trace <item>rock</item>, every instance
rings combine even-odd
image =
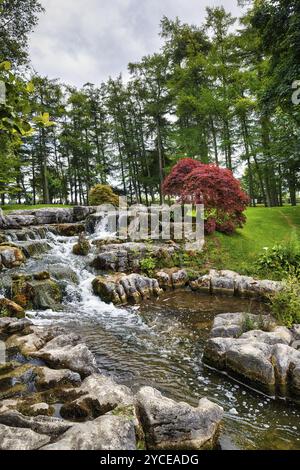
[[[88,206],[76,206],[74,207],[73,208],[73,218],[74,222],[78,222],[84,220],[91,214],[95,213],[96,211],[96,207]]]
[[[91,422],[84,423],[75,425],[63,435],[60,440],[52,444],[43,447],[43,450],[103,450],[107,451],[116,450],[136,450],[136,441],[134,425],[132,421],[124,417],[110,415],[106,415],[98,418]]]
[[[161,270],[156,273],[155,276],[157,280],[159,285],[163,290],[172,289],[173,285],[172,284],[172,280],[170,275],[168,272],[164,271]]]
[[[45,435],[36,433],[30,429],[26,429],[13,427],[9,427],[2,424],[0,424],[0,450],[35,450],[40,448],[44,446],[49,443],[50,437]]]
[[[225,295],[234,296],[235,290],[235,277],[233,276],[219,275],[212,275],[211,278],[211,293],[215,295]]]
[[[161,450],[191,450],[210,449],[215,447],[218,435],[219,426],[223,416],[223,409],[217,405],[206,399],[201,399],[197,408],[191,406],[185,403],[177,403],[172,400],[162,396],[161,392],[149,387],[145,387],[140,390],[136,396],[139,413],[145,433],[147,448]]]
[[[73,423],[68,422],[63,420],[59,418],[55,418],[48,416],[25,416],[15,410],[8,410],[4,411],[0,411],[0,423],[9,426],[25,429],[30,429],[36,433],[41,434],[45,434],[56,437],[65,432],[72,427]]]
[[[57,208],[53,207],[51,208],[47,208],[31,210],[21,210],[11,211],[8,216],[3,216],[0,220],[0,229],[17,229],[25,226],[40,225],[71,223],[73,222],[73,209],[63,208]]]
[[[205,346],[203,356],[203,362],[208,365],[216,368],[220,370],[226,370],[226,354],[228,350],[234,343],[233,338],[223,338],[219,337],[217,338],[212,338],[208,340]]]
[[[246,338],[242,339],[226,338],[211,338],[207,343],[204,350],[203,358],[203,362],[220,370],[226,371],[234,377],[238,378],[247,384],[251,384],[259,389],[274,395],[275,383],[275,377],[274,368],[272,362],[272,356],[273,346],[268,344]]]
[[[13,277],[12,288],[12,292],[13,300],[24,308],[30,308],[46,310],[47,309],[57,309],[62,299],[62,293],[58,284],[53,279],[45,278],[50,276],[44,276],[44,272],[42,277],[37,274],[31,276],[17,275]]]
[[[51,250],[51,246],[47,241],[43,240],[35,240],[31,241],[19,242],[18,245],[20,247],[27,258],[33,257],[37,257],[41,255],[50,251]]]
[[[47,347],[43,348],[32,354],[33,357],[39,358],[45,361],[45,363],[51,367],[69,369],[80,374],[83,378],[97,371],[97,368],[95,358],[86,345],[80,344],[73,346],[68,345],[60,347],[50,346],[48,343]]]
[[[69,224],[65,224],[53,225],[48,228],[55,233],[57,235],[67,237],[73,237],[78,236],[85,231],[85,225],[77,223],[67,223]]]
[[[9,269],[16,268],[14,267],[18,267],[21,265],[25,262],[25,257],[21,249],[18,248],[14,246],[2,245],[0,245],[0,255],[1,261],[3,266]]]
[[[42,348],[46,343],[51,341],[57,333],[57,331],[52,329],[45,329],[41,327],[31,326],[27,332],[28,334],[22,336],[16,335],[10,336],[6,343],[7,350],[17,348],[24,356],[28,356]]]
[[[169,265],[173,264],[172,262],[172,258],[178,250],[177,245],[166,246],[164,245],[148,245],[144,243],[128,242],[121,244],[109,244],[101,246],[98,248],[100,252],[96,257],[91,264],[91,266],[97,269],[106,271],[121,272],[123,273],[135,271],[134,272],[141,270],[141,261],[148,257],[159,260],[160,264]]]
[[[259,342],[269,344],[269,345],[284,344],[288,345],[291,342],[289,337],[288,339],[278,331],[270,332],[266,332],[259,330],[253,330],[248,332],[247,332],[242,335],[241,338],[242,339],[248,340],[250,342]]]
[[[117,273],[110,276],[99,276],[95,278],[92,284],[94,293],[100,297],[104,302],[117,304],[124,304],[131,302],[135,304],[140,302],[144,299],[147,299],[153,296],[158,296],[161,292],[161,290],[156,279],[152,279],[136,274],[126,275],[121,273]]]
[[[71,386],[69,385],[78,386],[81,384],[81,378],[79,374],[70,370],[64,369],[56,370],[50,369],[46,367],[38,367],[38,374],[35,380],[35,385],[38,390],[45,390],[57,387],[58,386]]]
[[[258,388],[273,393],[275,385],[275,378],[274,369],[272,363],[272,346],[264,343],[256,342],[248,343],[248,340],[235,340],[226,353],[226,366],[227,370],[249,382],[256,384]]]
[[[99,375],[100,374],[93,374],[84,380],[83,384],[77,389],[81,396],[72,402],[63,406],[61,410],[61,414],[64,418],[77,420],[80,419],[92,419],[104,414],[120,406],[130,406],[134,404],[134,398],[130,390],[125,386],[116,384],[111,378]]]
[[[205,292],[210,292],[216,294],[220,294],[232,296],[235,295],[242,297],[252,297],[265,300],[269,298],[270,295],[275,293],[282,289],[282,283],[280,282],[265,280],[256,280],[248,276],[242,276],[232,271],[226,270],[219,271],[211,270],[209,274],[198,279],[190,282],[190,285],[193,290]]]
[[[188,275],[186,271],[181,269],[182,270],[175,268],[171,269],[165,269],[160,271],[156,273],[156,279],[158,280],[159,286],[163,289],[173,288],[173,289],[185,287],[188,283],[189,279]]]
[[[3,317],[10,317],[18,318],[20,319],[25,317],[25,312],[23,308],[14,302],[10,300],[4,298],[0,298],[0,316]]]
[[[19,350],[25,357],[29,356],[43,347],[46,343],[46,339],[44,333],[40,333],[36,332],[37,333],[32,333],[28,335],[23,336],[15,335],[11,336],[6,342],[6,346],[7,350],[13,349],[15,348]]]
[[[91,248],[91,246],[84,233],[80,234],[78,242],[78,243],[73,246],[73,254],[80,256],[86,256],[88,255]]]
[[[294,326],[293,324],[292,332],[293,336],[296,341],[300,341],[300,324],[295,324]]]
[[[274,347],[273,352],[272,359],[274,366],[277,384],[280,386],[281,394],[286,395],[289,388],[295,388],[294,392],[298,392],[300,395],[300,387],[297,386],[297,379],[298,375],[297,370],[294,376],[295,369],[299,369],[300,365],[300,352],[291,347],[287,345],[282,344],[278,344]]]
[[[274,326],[272,319],[269,315],[257,315],[244,312],[237,313],[226,313],[217,315],[214,320],[210,336],[213,338],[221,337],[225,338],[226,337],[238,338],[239,337],[250,328],[254,330],[262,327],[265,329],[273,328],[271,327]],[[278,332],[278,338],[280,335]]]
[[[33,325],[31,321],[29,319],[25,318],[17,320],[14,317],[11,322],[9,322],[3,329],[0,322],[0,333],[4,333],[10,335],[16,334],[16,333],[20,334],[24,334],[24,333],[29,331],[28,329]]]
[[[209,294],[211,293],[211,281],[209,276],[207,275],[203,276],[201,276],[201,277],[195,280],[190,281],[190,286],[193,291],[201,292]]]
[[[57,264],[53,265],[47,266],[50,274],[52,278],[60,283],[64,283],[67,281],[78,285],[79,281],[77,274],[68,266],[61,264]]]

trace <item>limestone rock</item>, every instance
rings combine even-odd
[[[99,276],[95,278],[92,285],[94,293],[100,297],[104,302],[118,304],[126,304],[127,302],[138,303],[144,299],[147,299],[153,296],[158,296],[161,292],[161,290],[156,279],[152,279],[136,274],[127,275],[120,273],[109,276]]]
[[[0,423],[3,425],[19,428],[22,430],[30,429],[36,433],[40,434],[44,434],[52,436],[58,436],[65,432],[72,427],[73,423],[57,418],[45,416],[36,416],[32,417],[26,416],[15,410],[0,410]]]
[[[20,319],[25,317],[25,312],[23,308],[14,302],[10,300],[4,298],[0,298],[0,317],[13,317],[18,318]]]
[[[0,424],[0,450],[33,450],[38,449],[50,442],[50,437],[42,434],[38,434],[30,429],[26,429],[20,428],[10,427]]]
[[[219,406],[206,399],[201,399],[197,408],[193,407],[185,403],[178,403],[165,397],[158,391],[149,387],[145,387],[140,390],[136,396],[139,413],[145,434],[147,447],[150,449],[169,450],[191,450],[210,449],[214,447],[217,440],[219,427],[223,416],[223,409]]]
[[[55,370],[45,367],[39,367],[38,372],[37,378],[35,380],[35,384],[38,390],[45,390],[53,388],[60,386],[70,385],[79,386],[81,383],[81,379],[79,374],[70,370],[66,369]]]
[[[105,415],[98,418],[93,421],[75,425],[63,435],[60,440],[52,444],[45,446],[42,450],[103,450],[107,451],[116,450],[136,450],[136,441],[134,425],[132,421],[123,417],[109,415]]]
[[[91,248],[91,246],[89,242],[84,233],[83,233],[79,235],[79,237],[78,241],[73,247],[73,254],[80,256],[87,256]]]
[[[85,344],[78,344],[74,346],[67,345],[63,346],[57,346],[49,344],[45,347],[32,354],[33,357],[39,358],[45,361],[45,363],[51,367],[69,369],[80,374],[83,378],[97,371],[96,361],[94,356]]]
[[[100,374],[93,374],[84,380],[84,381],[77,391],[81,396],[74,401],[63,406],[61,410],[61,414],[64,418],[71,419],[90,419],[95,418],[112,410],[120,406],[129,406],[134,404],[134,398],[130,390],[125,386],[116,384],[111,378],[99,375]]]
[[[0,245],[0,256],[1,262],[3,266],[9,269],[10,269],[21,266],[25,261],[25,257],[21,249],[18,248],[14,246],[2,245]]]

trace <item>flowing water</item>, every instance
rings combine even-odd
[[[38,259],[31,258],[24,269],[28,272],[46,271],[52,265],[59,265],[73,270],[77,275],[80,282],[77,286],[68,281],[65,286],[65,299],[62,311],[41,311],[29,312],[28,316],[37,324],[52,324],[65,326],[70,331],[79,332],[95,355],[100,369],[109,373],[120,383],[126,384],[135,390],[144,385],[156,387],[169,397],[196,405],[201,397],[205,396],[222,406],[226,412],[220,439],[222,449],[300,449],[300,410],[284,401],[277,401],[253,391],[221,374],[205,367],[201,363],[201,357],[205,341],[208,336],[214,316],[219,313],[244,311],[259,312],[263,307],[258,304],[232,298],[212,297],[185,291],[167,292],[158,300],[149,301],[138,307],[118,308],[104,303],[92,294],[91,283],[96,273],[88,268],[89,257],[85,258],[74,256],[71,249],[76,239],[55,236],[49,232],[47,236],[52,250]],[[106,237],[105,225],[101,224],[92,238]]]

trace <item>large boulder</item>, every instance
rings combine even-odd
[[[269,296],[281,290],[284,285],[280,282],[265,280],[256,280],[252,277],[239,275],[238,273],[227,270],[215,271],[217,270],[211,270],[208,275],[202,276],[199,278],[190,282],[191,288],[196,291],[200,291],[209,293],[233,296],[234,295],[241,297],[248,297],[266,300]]]
[[[58,418],[46,416],[26,416],[15,410],[4,409],[4,411],[0,410],[0,423],[7,426],[24,429],[22,430],[30,429],[36,433],[48,435],[53,436],[58,436],[62,434],[72,427],[73,423]]]
[[[0,298],[0,317],[14,317],[20,319],[25,317],[25,312],[23,308],[14,302],[5,298]]]
[[[144,243],[129,242],[121,244],[107,244],[103,246],[99,245],[99,254],[96,256],[91,265],[95,268],[100,270],[118,272],[122,272],[139,271],[141,268],[141,261],[150,257],[153,259],[159,260],[159,263],[165,266],[173,265],[172,258],[178,250],[177,245],[151,245]]]
[[[25,257],[23,251],[19,248],[15,246],[12,246],[4,244],[5,245],[0,245],[0,254],[1,264],[6,268],[10,269],[21,266],[25,261]]]
[[[126,275],[121,273],[117,273],[109,276],[99,276],[95,278],[92,284],[94,293],[100,297],[104,302],[117,304],[125,304],[129,302],[136,304],[141,302],[142,300],[157,296],[162,293],[157,280],[136,274]]]
[[[130,390],[125,386],[116,384],[111,378],[99,375],[100,374],[93,374],[84,380],[82,384],[78,389],[80,397],[75,400],[74,401],[63,406],[61,410],[61,414],[64,418],[71,419],[92,419],[104,414],[120,406],[126,407],[134,405],[134,397]]]
[[[270,316],[247,315],[241,313],[237,314],[220,314],[215,319],[210,338],[207,342],[204,350],[203,363],[225,372],[234,378],[237,378],[244,383],[272,395],[277,394],[294,398],[300,395],[300,383],[299,379],[300,363],[300,352],[296,349],[295,332],[295,327],[291,330],[285,327],[276,325]],[[255,328],[243,333],[245,326]],[[261,331],[258,326],[265,329]]]
[[[56,442],[43,447],[43,450],[103,450],[107,451],[116,450],[116,451],[123,450],[123,451],[136,450],[136,440],[134,422],[126,417],[110,415],[107,414],[92,421],[75,425],[69,430]]]
[[[40,273],[32,275],[24,275],[22,274],[13,276],[12,289],[12,297],[15,302],[25,308],[30,308],[46,310],[47,309],[57,309],[62,299],[62,293],[60,287],[54,280],[50,279],[49,273]]]
[[[89,242],[84,233],[81,233],[79,236],[78,241],[73,247],[73,254],[80,256],[86,256],[88,255],[91,248],[90,242]]]
[[[38,367],[35,381],[35,385],[37,390],[46,390],[57,387],[66,386],[79,386],[81,383],[81,378],[79,374],[73,371],[66,369],[53,370],[47,367]]]
[[[0,424],[0,450],[34,450],[39,449],[44,446],[50,442],[50,437],[46,435],[36,433],[30,429],[11,427]]]
[[[211,449],[215,447],[217,441],[219,428],[223,415],[223,409],[219,406],[204,398],[200,400],[198,407],[193,407],[185,403],[178,403],[165,397],[158,391],[149,387],[144,387],[136,395],[138,410],[145,434],[147,448],[151,449],[168,450],[190,450]]]
[[[81,344],[73,345],[69,343],[60,345],[57,341],[58,337],[53,342],[51,341],[39,350],[32,354],[32,356],[43,360],[48,365],[51,367],[69,369],[80,374],[82,378],[85,377],[95,372],[98,370],[94,356],[85,344]]]
[[[157,272],[155,276],[158,281],[160,287],[165,290],[171,288],[176,289],[185,287],[189,281],[189,277],[187,271],[183,269],[173,268],[168,269],[164,269]]]

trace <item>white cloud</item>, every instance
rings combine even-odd
[[[143,55],[154,52],[160,47],[159,24],[163,15],[173,18],[178,16],[182,21],[199,24],[203,21],[206,6],[224,5],[226,9],[238,13],[238,8],[233,6],[232,0],[125,0],[41,0],[47,12],[41,16],[39,25],[30,40],[30,52],[33,65],[36,71],[42,75],[47,75],[51,78],[61,78],[64,82],[80,86],[89,81],[98,84],[111,76],[115,76],[122,72],[126,75],[127,66],[128,62],[139,60]]]

